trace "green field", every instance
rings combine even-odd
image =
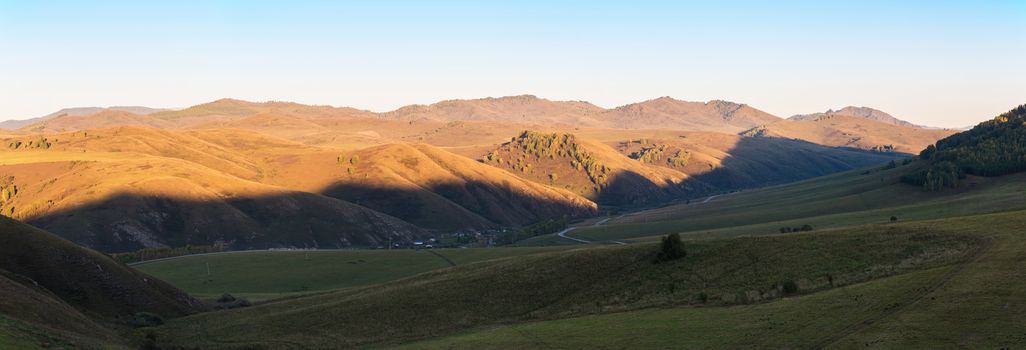
[[[226,293],[249,298],[253,301],[320,291],[364,286],[402,278],[433,270],[459,265],[486,260],[558,250],[558,247],[537,247],[533,248],[485,248],[467,249],[401,250],[327,250],[305,251],[250,251],[188,256],[137,264],[132,267],[167,281],[197,297],[211,299]]]
[[[484,329],[407,345],[402,349],[457,349],[544,348],[561,349],[584,348],[612,349],[629,348],[860,348],[887,349],[928,348],[1016,349],[1026,345],[1026,334],[1020,326],[1026,323],[1026,280],[1020,277],[1026,269],[1026,212],[1011,212],[899,225],[931,232],[966,232],[987,240],[987,247],[975,258],[956,265],[914,272],[830,290],[820,293],[761,304],[722,308],[712,307],[663,308],[522,324]]]
[[[1026,324],[1026,235],[1026,173],[989,179],[970,177],[960,189],[932,193],[896,182],[899,175],[917,165],[913,164],[893,170],[856,171],[788,185],[728,195],[707,202],[648,210],[620,218],[607,225],[583,224],[570,235],[596,241],[629,240],[630,245],[576,244],[551,234],[524,240],[521,245],[557,245],[549,247],[435,250],[447,259],[422,251],[378,251],[300,252],[267,252],[198,256],[139,265],[143,269],[199,295],[213,296],[225,291],[257,297],[289,295],[298,284],[323,293],[274,300],[253,307],[187,316],[152,330],[161,346],[217,349],[390,348],[427,349],[586,348],[607,349],[642,348],[1023,348],[1026,336],[1017,325]],[[667,263],[652,263],[658,246],[652,241],[669,232],[685,232],[687,258]],[[779,227],[815,226],[812,232],[780,234]],[[209,262],[216,279],[202,277]]]
[[[557,251],[483,262],[434,271],[381,284],[271,302],[249,308],[203,314],[177,319],[157,329],[162,345],[205,348],[261,347],[278,348],[366,347],[390,345],[485,327],[654,308],[730,309],[854,285],[865,281],[915,271],[941,269],[962,263],[978,252],[984,243],[969,235],[953,232],[931,232],[901,225],[885,227],[868,226],[830,232],[702,241],[689,244],[688,258],[669,263],[653,264],[655,245],[643,244]],[[800,287],[792,295],[781,288],[790,281]]]

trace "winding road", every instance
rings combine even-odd
[[[557,236],[580,243],[584,244],[588,244],[593,243],[592,241],[576,238],[565,235],[579,227],[577,226],[573,227],[569,227],[557,233]],[[606,218],[596,222],[593,226],[600,226],[611,220],[613,218]],[[612,240],[611,242],[617,244],[624,245],[628,244],[624,242]],[[619,216],[622,217],[623,215]]]

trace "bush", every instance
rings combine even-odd
[[[235,297],[228,293],[224,293],[220,298],[216,300],[219,303],[228,303],[236,301]]]
[[[680,259],[687,255],[680,237],[679,233],[673,233],[662,238],[660,249],[655,262],[662,262]]]
[[[147,312],[138,312],[128,321],[129,325],[136,328],[147,327],[152,327],[159,326],[164,324],[162,317],[156,314]]]
[[[898,221],[898,218],[895,216],[891,216],[889,221],[893,223]]]
[[[792,280],[788,280],[784,282],[783,281],[782,286],[783,292],[785,295],[789,295],[797,293],[799,290],[797,283]]]

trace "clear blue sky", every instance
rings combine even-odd
[[[1026,102],[1026,1],[622,1],[511,1],[504,3],[477,1],[363,1],[359,2],[273,1],[0,1],[0,119],[36,117],[69,106],[143,105],[157,107],[183,107],[224,97],[337,105],[382,111],[413,103],[429,103],[444,99],[529,94],[554,99],[588,100],[606,108],[665,95],[687,100],[723,99],[746,103],[783,117],[851,105],[872,106],[917,123],[950,127],[970,125]]]

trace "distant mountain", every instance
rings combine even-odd
[[[679,129],[701,131],[716,131],[734,133],[759,125],[775,121],[779,118],[746,105],[726,101],[692,102],[677,100],[670,97],[663,97],[610,109],[605,109],[583,101],[553,101],[529,95],[467,100],[450,100],[428,105],[411,105],[381,115],[386,118],[406,120],[416,120],[420,119],[449,121],[492,120],[527,123],[544,123],[586,127],[598,127],[632,129]]]
[[[475,120],[494,120],[535,123],[554,123],[587,126],[598,126],[599,122],[596,116],[606,110],[587,102],[577,101],[553,101],[536,97],[532,95],[521,95],[495,98],[490,97],[481,99],[463,100],[449,100],[427,105],[413,105],[402,107],[394,111],[382,113],[381,116],[389,119],[412,120],[422,119],[451,121],[458,120],[462,121]]]
[[[862,107],[848,106],[836,111],[830,109],[825,112],[800,115],[795,115],[787,119],[795,120],[813,121],[828,116],[847,116],[861,118],[899,126],[914,127],[922,128],[923,127],[894,117],[889,114],[879,110],[867,107]]]
[[[774,122],[780,120],[780,118],[747,105],[718,100],[706,102],[691,102],[678,100],[668,97],[662,97],[652,100],[626,105],[604,112],[601,118],[606,126],[617,128],[636,129],[673,129],[695,131],[713,131],[729,133],[736,133],[760,125]]]
[[[955,133],[951,130],[921,128],[897,125],[853,116],[831,114],[812,119],[787,119],[753,128],[741,133],[742,136],[759,137],[777,137],[802,140],[828,146],[845,147],[884,152],[916,153],[937,140]]]
[[[84,107],[66,108],[50,114],[40,117],[22,120],[9,120],[0,122],[0,128],[11,129],[16,129],[44,121],[63,116],[86,116],[95,114],[106,111],[120,111],[140,115],[146,115],[167,110],[169,109],[163,109],[138,106],[114,106],[106,108],[98,107]]]

